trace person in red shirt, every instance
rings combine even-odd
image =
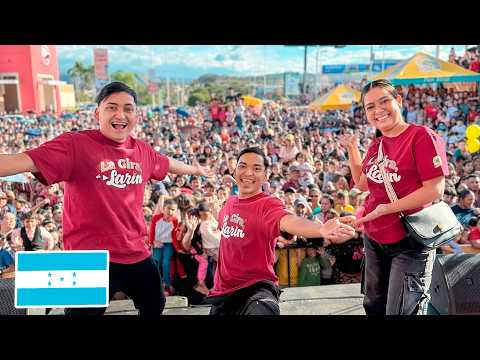
[[[218,121],[219,119],[219,112],[220,110],[219,105],[216,98],[213,97],[211,100],[210,105],[210,109],[209,107],[210,112],[210,116],[213,122]]]
[[[279,296],[278,279],[274,272],[275,242],[282,232],[309,238],[325,237],[336,243],[345,241],[353,237],[355,233],[354,228],[346,224],[354,220],[353,216],[330,220],[324,224],[296,216],[287,211],[281,200],[262,191],[262,184],[267,181],[268,159],[260,148],[253,147],[242,150],[238,156],[238,164],[234,172],[234,178],[238,186],[239,192],[238,196],[230,196],[218,216],[218,228],[221,232],[218,263],[214,279],[214,285],[205,301],[212,304],[210,315],[224,315],[228,314],[243,315],[265,314],[274,315],[280,313],[278,302]]]
[[[282,190],[284,191],[289,188],[293,188],[297,191],[300,186],[299,181],[301,175],[300,168],[297,166],[293,165],[289,167],[289,172],[288,177],[289,175],[287,182],[282,186]]]
[[[425,107],[425,112],[427,119],[430,118],[431,118],[434,123],[437,118],[438,110],[436,106],[433,103],[429,102]]]
[[[480,249],[480,219],[477,218],[473,221],[477,223],[475,225],[470,227],[470,230],[468,239],[473,248]]]
[[[58,197],[56,193],[58,189],[58,185],[52,185],[54,186],[50,186],[46,189],[40,193],[40,195],[47,199],[49,199],[49,202],[50,206],[53,206],[57,204],[58,202]]]
[[[436,251],[419,248],[407,235],[399,216],[400,212],[410,214],[430,205],[434,201],[442,198],[448,168],[444,142],[435,132],[425,127],[407,123],[401,114],[402,98],[389,81],[381,79],[373,81],[364,87],[361,98],[368,122],[380,132],[380,136],[374,139],[367,151],[366,156],[362,159],[355,136],[345,135],[340,141],[348,150],[350,166],[355,184],[361,190],[370,192],[365,201],[365,215],[356,221],[356,226],[364,224],[365,267],[364,271],[364,307],[367,314],[427,314],[430,296],[428,294]],[[385,167],[399,200],[393,203],[389,200],[377,163],[377,157],[380,141],[382,144]]]
[[[219,107],[218,115],[218,119],[220,123],[220,127],[221,125],[222,127],[226,125],[226,107],[227,106],[223,105]]]
[[[469,70],[479,73],[480,73],[480,59],[477,55],[477,57],[475,57],[473,61],[470,63]]]
[[[145,187],[150,179],[161,180],[169,173],[209,176],[212,172],[198,164],[188,165],[157,153],[150,145],[131,136],[132,131],[138,123],[137,96],[133,90],[121,82],[110,82],[97,95],[97,107],[94,115],[99,124],[99,129],[65,133],[43,144],[37,148],[13,155],[0,155],[0,177],[31,171],[45,186],[65,181],[63,231],[64,250],[108,250],[110,254],[109,281],[110,300],[117,291],[122,291],[131,298],[141,315],[161,315],[165,305],[165,297],[161,287],[161,277],[147,242],[147,231],[142,209]],[[102,315],[107,308],[71,308],[64,312],[69,315]]]
[[[467,119],[468,123],[475,123],[476,120],[479,115],[479,114],[476,110],[476,106],[474,105],[470,105],[470,109],[467,115]]]

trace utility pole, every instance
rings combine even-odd
[[[306,77],[307,69],[307,61],[308,45],[305,45],[304,48],[304,66],[303,85],[303,90],[305,90]],[[314,45],[316,46],[330,47],[339,48],[343,48],[347,45]],[[285,45],[288,46],[299,46],[297,45]],[[312,45],[310,45],[310,46],[314,46]]]
[[[374,58],[373,45],[371,45],[370,48],[370,64],[369,75],[370,79],[372,77],[373,65]]]
[[[307,59],[308,49],[308,45],[305,45],[304,50],[304,67],[303,82],[302,91],[304,95],[306,91],[306,82],[307,64]]]
[[[167,104],[166,105],[170,106],[171,103],[170,98],[170,82],[169,75],[167,75],[166,88],[167,97],[166,95]]]
[[[182,106],[186,105],[185,104],[185,82],[183,76],[182,78]]]
[[[264,45],[263,50],[263,73],[264,71],[263,80],[263,95],[265,99],[266,97],[266,45]]]
[[[383,72],[385,68],[384,69],[385,61],[385,46],[387,45],[382,45],[382,72]]]
[[[153,55],[153,45],[150,46],[151,67],[149,79],[149,84],[153,84],[154,82],[155,73],[154,71],[153,64],[154,66]],[[155,91],[151,91],[151,96],[152,108],[155,107]]]
[[[179,96],[180,94],[180,89],[178,84],[178,80],[176,80],[175,83],[176,84],[174,88],[175,89],[176,97],[176,104],[177,106],[180,104],[180,100]]]
[[[315,77],[315,96],[316,96],[319,90],[318,87],[318,72],[319,54],[319,48],[317,45],[316,50],[316,60]]]

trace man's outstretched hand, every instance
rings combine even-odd
[[[334,243],[341,243],[346,241],[354,237],[355,233],[354,227],[352,227],[355,220],[355,216],[346,216],[344,217],[331,219],[324,223],[323,226],[324,233],[323,237],[326,238]]]

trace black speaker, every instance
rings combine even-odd
[[[27,309],[16,309],[14,305],[15,304],[14,295],[15,283],[13,278],[11,279],[0,279],[0,315],[27,315]]]
[[[455,314],[480,314],[480,254],[473,254],[464,254],[438,255],[433,268],[432,280],[430,289],[431,299],[431,304],[440,315]]]

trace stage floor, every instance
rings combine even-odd
[[[282,315],[365,315],[362,304],[363,296],[360,292],[360,284],[344,284],[342,285],[325,285],[313,287],[306,287],[284,288],[280,298],[280,307]],[[186,298],[177,296],[167,297],[166,308],[165,306],[164,315],[208,315],[210,306],[204,305],[188,306]],[[107,315],[136,315],[137,313],[131,300],[118,300],[111,302],[109,307],[106,312]],[[63,314],[63,309],[55,309],[49,314],[54,315]],[[28,312],[33,315],[42,313],[36,309]]]

